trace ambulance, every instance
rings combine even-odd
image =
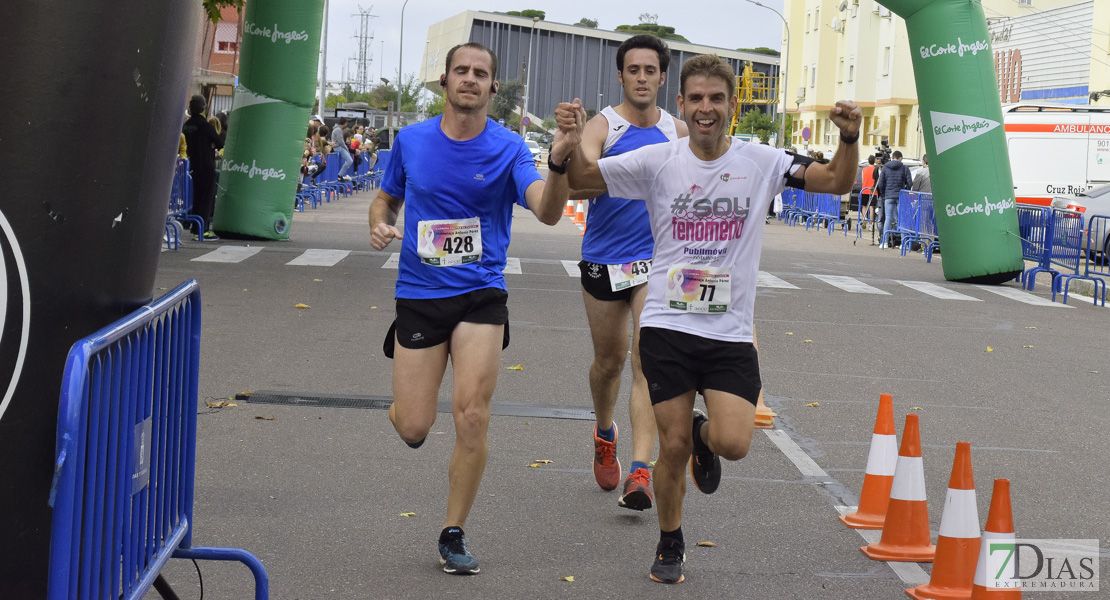
[[[1004,127],[1013,178],[1016,202],[1049,207],[1053,197],[1083,192],[1099,184],[1110,182],[1110,107],[1097,107],[1085,105],[1034,103],[1003,105]]]

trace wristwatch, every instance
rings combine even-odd
[[[549,153],[548,162],[548,166],[549,170],[558,174],[566,174],[566,168],[572,158],[568,155],[566,158],[561,164],[556,164],[552,162],[552,158]]]

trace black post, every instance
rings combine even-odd
[[[4,107],[4,133],[0,137],[0,320],[0,598],[43,599],[46,590],[51,513],[47,504],[52,476],[58,399],[65,357],[72,343],[134,310],[151,299],[201,12],[198,0],[63,2],[56,0],[6,0],[0,9],[4,30],[0,38],[0,101]]]

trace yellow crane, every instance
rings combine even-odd
[[[741,75],[736,77],[736,94],[738,98],[738,106],[732,118],[729,130],[729,135],[734,135],[744,105],[766,105],[775,103],[774,92],[778,85],[778,78],[767,74],[754,71],[750,62],[745,61]]]

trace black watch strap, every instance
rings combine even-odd
[[[571,157],[568,155],[566,159],[560,164],[556,164],[552,162],[551,156],[549,153],[548,162],[548,166],[549,170],[558,174],[566,174],[566,169]]]
[[[840,136],[841,141],[848,145],[855,144],[859,139],[860,133],[857,131],[854,137],[846,137],[841,131]]]

